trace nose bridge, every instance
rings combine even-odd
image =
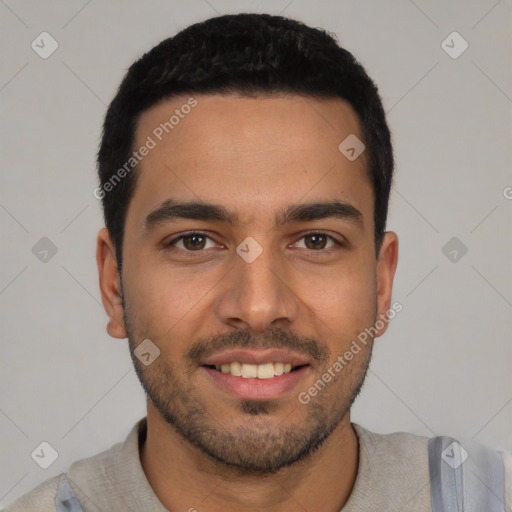
[[[287,282],[284,259],[278,257],[270,245],[268,238],[266,244],[259,244],[255,238],[248,237],[237,247],[232,270],[226,277],[227,284],[219,301],[217,311],[221,321],[227,323],[246,324],[245,327],[257,331],[261,331],[268,327],[276,320],[286,320],[290,323],[295,322],[299,309],[298,299],[291,290],[291,285]]]

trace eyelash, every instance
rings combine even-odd
[[[180,249],[175,247],[175,244],[185,238],[196,236],[207,238],[213,241],[212,238],[205,233],[198,231],[192,231],[183,234],[169,241],[164,244],[164,249],[172,251],[177,250],[184,252],[189,257],[194,257],[198,254],[201,254],[208,249],[203,249],[195,251],[191,251],[186,249]],[[310,249],[306,249],[316,256],[319,256],[329,254],[335,250],[346,247],[345,243],[341,242],[332,236],[322,231],[311,231],[301,236],[298,240],[305,238],[306,236],[317,235],[321,235],[334,242],[335,246],[325,249],[316,250]]]

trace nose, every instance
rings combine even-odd
[[[249,329],[255,332],[261,332],[273,325],[280,323],[291,325],[296,321],[300,312],[300,301],[294,293],[289,270],[287,271],[286,264],[269,248],[264,249],[258,244],[250,244],[243,247],[234,256],[233,267],[225,277],[221,293],[216,304],[216,312],[221,322],[240,328]],[[261,254],[252,259],[262,249]]]

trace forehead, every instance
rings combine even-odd
[[[170,197],[232,205],[242,221],[260,216],[263,210],[298,202],[302,199],[309,201],[321,198],[348,200],[362,211],[373,201],[372,188],[366,172],[366,153],[352,162],[339,151],[339,144],[349,136],[363,137],[358,116],[348,103],[340,99],[315,99],[292,95],[269,97],[248,98],[231,95],[184,95],[166,100],[152,107],[140,116],[136,133],[135,150],[145,145],[153,147],[137,166],[138,180],[130,208],[142,215]]]
[[[202,148],[217,151],[241,151],[246,152],[257,143],[259,150],[274,150],[290,148],[306,151],[310,149],[327,150],[337,149],[336,141],[342,136],[354,134],[363,139],[358,117],[349,103],[341,99],[317,99],[295,95],[264,96],[252,98],[229,95],[211,94],[213,95],[181,95],[161,102],[140,114],[136,136],[139,142],[148,135],[152,135],[159,143],[176,145],[183,141],[192,142],[189,137],[202,137],[194,143],[200,143]],[[324,139],[324,143],[319,147],[319,138]]]

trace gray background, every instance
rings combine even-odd
[[[406,431],[428,436],[442,434],[475,439],[497,449],[512,449],[511,314],[512,310],[511,225],[512,193],[511,156],[511,0],[449,1],[440,0],[244,1],[201,0],[181,1],[30,1],[0,0],[1,67],[0,72],[1,152],[0,222],[2,233],[2,258],[0,268],[1,351],[0,366],[0,427],[1,431],[0,506],[4,506],[43,480],[66,469],[73,460],[99,452],[124,438],[135,421],[145,414],[144,396],[131,365],[126,340],[111,339],[105,332],[106,316],[100,301],[95,258],[95,238],[102,224],[100,205],[91,193],[96,186],[95,159],[103,115],[127,67],[143,52],[190,23],[228,12],[268,12],[293,17],[338,34],[341,44],[355,53],[379,86],[394,137],[397,171],[388,227],[398,233],[401,243],[394,298],[404,304],[385,336],[377,341],[370,373],[353,413],[353,420],[377,432]],[[30,456],[43,440],[53,445],[60,457],[45,471]],[[60,46],[51,56],[43,60],[30,46],[43,30],[49,32]],[[455,30],[470,44],[467,50],[454,60],[440,44]],[[57,247],[57,253],[43,263],[31,250],[45,236]],[[457,261],[451,261],[441,249],[454,236],[469,249],[465,256],[457,247]],[[447,39],[455,52],[462,41]]]

